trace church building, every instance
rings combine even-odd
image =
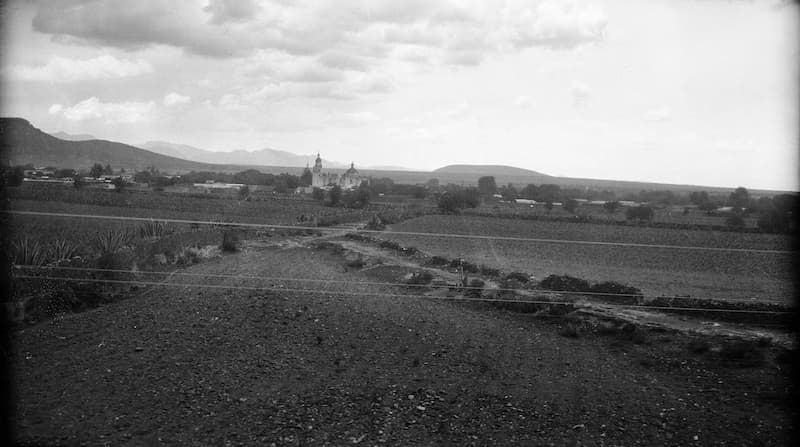
[[[337,185],[345,190],[358,188],[362,182],[361,176],[352,163],[350,168],[342,174],[338,174],[330,172],[324,172],[322,166],[322,161],[319,152],[312,170],[312,187],[326,189],[332,186]]]

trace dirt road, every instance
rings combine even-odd
[[[345,271],[341,258],[326,251],[295,247],[253,249],[187,268],[186,272],[337,280],[348,279],[351,283],[299,282],[297,287],[318,289],[317,294],[164,286],[98,309],[32,327],[15,334],[16,430],[22,444],[103,445],[735,445],[784,445],[794,420],[786,403],[789,379],[770,364],[757,372],[743,368],[706,366],[691,359],[677,360],[660,354],[659,344],[677,343],[669,334],[653,334],[642,348],[593,337],[569,338],[559,335],[557,325],[531,317],[449,302],[380,296],[398,290],[358,283],[370,279],[356,269]],[[216,285],[269,286],[270,281],[210,277],[190,279]],[[364,296],[339,295],[341,290],[370,292]]]

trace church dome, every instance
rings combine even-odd
[[[345,173],[345,174],[352,175],[357,175],[360,173],[354,167],[354,163],[351,162],[351,166]]]

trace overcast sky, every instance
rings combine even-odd
[[[110,1],[9,1],[4,9],[2,115],[24,117],[43,130],[82,133],[133,144],[157,139],[216,150],[275,148],[302,154],[321,152],[326,159],[365,165],[396,165],[428,170],[454,163],[509,164],[553,175],[772,189],[798,189],[798,6],[780,0],[545,0],[541,1],[337,0],[190,0]]]

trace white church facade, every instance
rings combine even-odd
[[[335,185],[345,190],[358,188],[361,184],[363,180],[359,172],[355,168],[352,162],[350,168],[342,174],[323,171],[322,160],[318,153],[314,166],[311,171],[312,173],[312,187],[326,189]]]

